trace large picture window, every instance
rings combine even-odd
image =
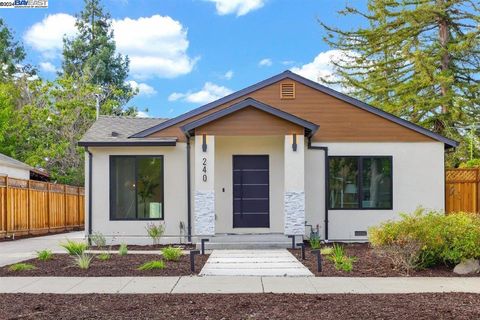
[[[110,156],[110,220],[163,220],[164,214],[164,187],[163,156]]]
[[[330,209],[392,209],[392,157],[373,157],[365,156],[361,157],[353,156],[333,156],[329,158],[329,201]]]

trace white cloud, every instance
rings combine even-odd
[[[34,24],[28,29],[24,35],[25,42],[44,55],[44,57],[53,58],[59,54],[63,47],[63,37],[65,36],[69,37],[75,35],[77,31],[75,24],[75,17],[68,14],[60,13],[49,15],[40,22]]]
[[[40,62],[39,65],[41,70],[48,73],[56,73],[58,71],[56,67],[50,62]]]
[[[198,58],[192,58],[188,56],[187,51],[189,44],[187,37],[187,31],[180,22],[175,20],[168,16],[155,15],[150,17],[143,17],[136,19],[126,18],[122,20],[114,20],[112,24],[114,31],[117,48],[121,53],[129,56],[130,60],[130,70],[133,76],[140,79],[143,79],[152,77],[171,78],[191,72]]]
[[[137,111],[136,117],[139,118],[148,118],[152,117],[147,113],[149,112],[143,111]]]
[[[133,78],[142,79],[154,77],[171,78],[190,73],[194,67],[199,58],[192,58],[186,53],[190,43],[187,38],[187,29],[179,22],[168,16],[154,15],[150,17],[141,17],[137,19],[126,18],[121,20],[111,20],[118,52],[130,57],[130,71]],[[29,28],[24,36],[25,42],[50,60],[58,57],[63,47],[63,35],[70,36],[76,35],[75,17],[62,13],[47,16],[40,22],[36,23]]]
[[[258,64],[261,67],[267,67],[272,66],[273,63],[271,59],[269,58],[265,58],[261,60],[260,60]]]
[[[230,70],[226,72],[223,77],[224,78],[227,80],[231,80],[232,79],[234,74],[233,70]]]
[[[266,0],[204,0],[206,1],[215,3],[217,14],[222,15],[232,14],[236,14],[237,16],[241,16],[258,9],[264,6]]]
[[[317,55],[312,62],[303,65],[298,67],[291,68],[291,71],[311,80],[317,82],[321,82],[321,78],[330,79],[334,79],[335,75],[334,64],[333,66],[332,61],[347,60],[348,62],[349,56],[353,56],[353,52],[348,54],[344,51],[338,50],[331,50],[322,52]]]
[[[155,95],[157,92],[153,87],[145,83],[139,83],[133,80],[129,80],[131,81],[127,81],[130,86],[134,89],[138,89],[139,91],[139,95],[143,95],[148,96]]]
[[[217,85],[210,82],[206,82],[201,90],[193,92],[194,91],[189,91],[186,93],[181,93],[175,92],[171,94],[168,98],[169,101],[173,101],[182,100],[187,102],[201,104],[205,104],[216,100],[228,95],[232,93],[233,91],[226,87]]]

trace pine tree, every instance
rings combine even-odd
[[[116,45],[113,32],[111,25],[111,17],[104,9],[99,0],[85,0],[85,7],[77,17],[76,24],[78,31],[78,36],[71,39],[67,38],[64,39],[63,59],[63,71],[64,75],[82,78],[88,78],[92,84],[101,86],[103,93],[103,97],[116,102],[115,104],[102,105],[102,112],[110,114],[120,114],[124,112],[121,107],[131,99],[135,93],[130,86],[124,81],[127,79],[129,70],[129,59],[116,52]]]
[[[352,30],[344,30],[321,23],[326,31],[325,41],[334,48],[345,52],[345,56],[334,62],[338,77],[322,80],[327,83],[340,85],[362,100],[442,134],[457,139],[463,139],[465,129],[480,119],[480,7],[477,1],[463,0],[369,0],[366,13],[352,7],[347,7],[339,13],[346,16],[359,16],[366,21],[366,25]]]

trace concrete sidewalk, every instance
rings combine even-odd
[[[45,249],[52,250],[52,252],[59,252],[63,253],[66,251],[58,245],[62,242],[64,242],[68,239],[79,241],[86,239],[84,231],[79,231],[77,232],[73,232],[57,234],[45,236],[22,239],[17,240],[0,242],[0,267],[36,257],[36,251]]]
[[[193,277],[4,277],[0,278],[0,293],[47,293],[70,294],[107,293],[134,294],[173,293],[293,293],[318,294],[334,294],[347,293],[364,294],[379,293],[383,294],[456,292],[475,293],[480,293],[480,278],[427,278],[423,277],[401,278],[324,277],[229,277],[225,276],[205,277],[191,276]]]

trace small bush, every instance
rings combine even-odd
[[[52,259],[53,255],[51,250],[48,250],[44,249],[46,250],[37,251],[37,259],[41,261],[46,261]]]
[[[146,230],[149,237],[151,238],[154,245],[159,244],[161,236],[162,237],[163,236],[165,229],[164,225],[162,224],[155,225],[154,223],[150,223],[146,226]]]
[[[349,272],[353,270],[353,264],[355,260],[355,258],[346,256],[344,249],[344,247],[340,245],[334,244],[332,250],[332,254],[328,255],[327,259],[334,263],[335,268],[342,271]]]
[[[178,261],[180,258],[182,254],[182,250],[179,248],[171,247],[171,246],[161,250],[162,254],[165,260],[170,261]]]
[[[88,245],[86,243],[82,242],[76,242],[71,240],[67,240],[67,242],[65,243],[60,244],[61,247],[65,248],[69,255],[82,255],[84,252],[88,247]]]
[[[99,254],[98,254],[97,258],[102,261],[106,261],[110,259],[111,258],[111,254],[107,252],[103,252]]]
[[[36,269],[36,268],[34,265],[26,263],[17,263],[10,266],[8,267],[9,271],[17,272],[20,271],[26,271]]]
[[[166,267],[164,261],[162,260],[153,260],[155,261],[150,261],[145,263],[136,269],[143,271],[148,270],[160,269],[164,269]]]
[[[465,213],[457,213],[446,215],[440,212],[432,211],[426,211],[420,207],[412,215],[402,214],[400,221],[389,221],[370,229],[369,236],[370,242],[377,253],[390,258],[396,268],[407,273],[414,269],[422,269],[442,264],[451,265],[457,264],[463,260],[473,258],[480,258],[480,215]]]
[[[317,236],[312,236],[309,241],[310,245],[311,248],[314,249],[319,249],[320,247],[320,238]]]
[[[123,243],[121,243],[119,249],[118,254],[121,256],[126,256],[128,253],[128,249],[127,244]]]
[[[90,237],[91,242],[100,249],[106,247],[106,239],[104,235],[100,232],[94,232]]]
[[[83,253],[80,255],[76,255],[78,256],[74,257],[75,265],[79,267],[81,269],[85,269],[83,270],[89,269],[93,257],[94,256]]]

